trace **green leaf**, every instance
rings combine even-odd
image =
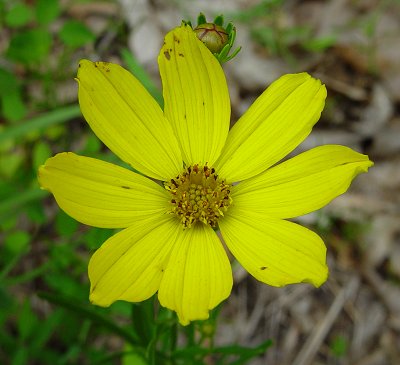
[[[1,216],[0,214],[0,232],[14,229],[17,225],[17,215],[11,216],[10,215],[6,216]]]
[[[32,18],[32,9],[28,6],[23,3],[16,3],[7,13],[6,11],[5,22],[9,27],[18,27],[26,25]]]
[[[85,234],[82,240],[83,240],[87,248],[91,250],[95,250],[99,248],[106,240],[112,236],[115,232],[113,229],[95,228],[90,228]]]
[[[332,46],[337,42],[337,38],[333,35],[329,36],[328,36],[317,38],[313,38],[308,40],[303,43],[303,46],[306,50],[314,52],[321,52],[328,48]]]
[[[21,166],[23,162],[25,157],[21,150],[20,149],[16,149],[16,150],[12,152],[8,151],[4,154],[0,154],[0,177],[4,177],[8,179],[9,179],[14,176],[17,171]]]
[[[18,263],[23,255],[27,252],[29,248],[30,236],[26,232],[22,231],[17,231],[7,235],[4,240],[6,250],[6,254],[11,252],[11,255],[6,255],[5,266],[1,267],[0,274],[0,280],[4,280],[4,279],[8,274]]]
[[[86,139],[86,144],[82,151],[80,151],[81,154],[86,155],[92,155],[100,151],[101,147],[102,147],[102,143],[97,136],[92,133],[88,135]]]
[[[148,365],[148,361],[146,363],[144,349],[141,347],[127,345],[132,351],[122,351],[116,352],[92,359],[90,363],[92,365],[105,365],[114,364],[115,362],[120,363],[122,358],[122,365],[131,365],[131,364],[138,365]],[[126,364],[124,363],[125,356],[128,356],[128,363]],[[133,363],[132,360],[136,361],[138,362]],[[134,355],[133,358],[129,356]],[[140,359],[137,358],[140,357]]]
[[[29,354],[28,349],[22,346],[18,347],[16,352],[13,354],[13,358],[11,364],[12,365],[27,365],[29,360]]]
[[[344,356],[346,354],[348,347],[348,340],[343,336],[338,336],[334,337],[330,344],[330,347],[331,351],[334,355],[335,356],[339,358]]]
[[[18,89],[18,81],[14,74],[5,69],[0,67],[0,96],[7,95],[9,92],[13,92]]]
[[[0,94],[2,114],[4,115],[7,120],[15,121],[24,117],[26,113],[26,109],[23,103],[20,90],[19,84],[17,79],[15,75],[7,70],[0,67]]]
[[[52,152],[50,147],[48,143],[43,141],[39,141],[34,144],[32,154],[32,161],[33,169],[36,171],[40,166],[44,164],[47,159],[52,156]]]
[[[19,314],[17,318],[18,331],[20,339],[23,341],[27,340],[33,333],[38,323],[38,319],[35,314],[31,309],[30,304],[28,300],[26,300],[23,305]]]
[[[80,47],[95,40],[95,35],[82,23],[78,21],[72,20],[68,20],[70,21],[65,22],[58,35],[65,45],[75,48]]]
[[[44,224],[47,220],[47,218],[45,214],[44,209],[42,202],[36,201],[31,204],[27,205],[25,209],[25,212],[30,220],[32,222],[39,225]]]
[[[19,255],[27,250],[30,240],[30,236],[27,232],[23,231],[16,231],[6,236],[4,240],[5,246],[9,252],[11,252],[15,255]]]
[[[11,291],[8,290],[7,286],[3,285],[5,283],[3,282],[1,283],[0,284],[0,326],[1,328],[5,328],[4,323],[8,315],[12,310],[14,305],[15,295],[11,294]]]
[[[52,41],[51,34],[45,30],[39,29],[33,29],[14,34],[11,39],[6,55],[11,60],[22,63],[26,65],[36,64],[38,63],[48,56]]]
[[[78,222],[70,217],[65,213],[63,211],[59,210],[56,217],[55,223],[55,227],[57,232],[60,236],[64,236],[68,237],[75,233],[78,227]]]
[[[25,117],[27,111],[22,99],[21,94],[19,89],[15,90],[12,90],[6,94],[1,96],[1,105],[2,113],[6,119],[12,122],[18,121]]]
[[[126,352],[122,358],[122,365],[149,365],[149,364],[145,359],[145,358],[144,354],[139,351],[135,351],[135,347],[131,346],[128,343],[125,347]]]
[[[59,15],[61,11],[59,3],[59,0],[37,0],[35,5],[36,15],[37,22],[42,25],[46,25],[50,23],[56,19]]]

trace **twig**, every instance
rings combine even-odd
[[[344,288],[341,289],[325,317],[314,330],[309,337],[293,363],[293,365],[307,365],[311,363],[337,317],[348,299],[352,296],[359,286],[359,277],[353,277]]]

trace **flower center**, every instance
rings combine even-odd
[[[198,221],[208,224],[213,228],[217,227],[218,220],[228,208],[232,201],[229,195],[231,186],[219,178],[214,169],[207,166],[200,166],[196,164],[189,167],[181,174],[169,182],[165,182],[165,188],[172,194],[171,205],[172,203],[171,213],[175,214],[181,221],[184,227],[190,227]]]

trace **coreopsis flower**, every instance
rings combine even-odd
[[[176,311],[182,324],[208,317],[209,311],[230,295],[232,285],[232,271],[226,250],[216,231],[220,231],[227,248],[245,269],[257,279],[269,285],[280,287],[288,284],[306,282],[318,287],[327,280],[326,249],[320,237],[309,229],[287,220],[319,209],[347,190],[353,178],[373,165],[368,157],[341,145],[328,145],[317,147],[277,164],[283,158],[305,139],[320,116],[326,96],[325,86],[306,73],[284,75],[273,83],[254,103],[230,130],[230,102],[226,81],[220,64],[189,27],[184,25],[168,32],[158,58],[162,82],[165,105],[164,111],[132,74],[116,64],[83,60],[79,65],[78,75],[80,107],[85,118],[94,132],[114,153],[140,173],[92,158],[77,155],[71,152],[61,153],[50,159],[39,170],[40,185],[51,192],[62,209],[76,220],[91,226],[123,229],[107,240],[94,254],[89,262],[90,299],[95,305],[108,306],[118,299],[138,303],[157,293],[161,305]]]

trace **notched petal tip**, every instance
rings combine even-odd
[[[314,90],[314,95],[313,99],[325,101],[327,94],[327,90],[325,84],[323,84],[321,80],[317,78],[315,78],[311,75],[306,72],[301,72],[303,73],[291,74],[285,75],[280,78],[283,80],[287,77],[287,82],[293,82],[296,78],[299,80],[299,84],[297,88],[303,85],[307,85],[308,87],[304,87],[305,92],[309,92]],[[323,108],[322,106],[321,112]]]
[[[182,318],[178,315],[178,318],[179,322],[182,326],[186,326],[190,324],[190,321],[187,320]]]
[[[312,285],[316,288],[318,288],[324,284],[327,280],[329,276],[329,270],[327,265],[325,263],[325,272],[321,272],[319,276],[318,277],[310,278],[303,280],[303,283],[311,284]]]
[[[50,192],[51,192],[51,190],[48,185],[47,187],[44,181],[44,176],[48,171],[49,166],[53,164],[53,163],[57,158],[57,156],[61,155],[66,153],[67,152],[63,152],[56,155],[47,159],[44,164],[40,165],[38,169],[37,177],[39,185],[42,190],[46,190]]]
[[[199,316],[194,319],[188,319],[181,315],[181,313],[177,312],[177,315],[179,322],[182,326],[186,326],[190,324],[192,322],[199,321],[203,321],[209,319],[209,311],[207,311],[203,316]],[[213,309],[208,309],[210,310],[214,309],[212,308]]]
[[[96,72],[96,71],[109,73],[113,67],[121,67],[121,66],[117,64],[113,64],[109,62],[101,61],[95,61],[95,62],[85,59],[79,60],[78,67],[77,77],[79,81],[79,76],[82,72],[87,71],[92,71]]]
[[[80,68],[81,69],[84,69],[85,67],[89,67],[93,65],[94,63],[93,61],[86,59],[81,59],[78,64],[78,72]]]
[[[225,142],[229,130],[230,110],[229,94],[224,73],[219,63],[206,46],[198,38],[190,26],[185,25],[172,29],[165,37],[163,46],[159,54],[158,59],[163,86],[164,104],[164,115],[171,123],[180,145],[184,162],[188,165],[208,162],[212,165],[219,156]]]
[[[89,300],[92,305],[94,305],[106,308],[110,306],[113,302],[108,302],[110,301],[104,302],[106,301],[102,300],[102,297],[97,295],[97,293],[95,293],[95,288],[92,288],[90,289]]]
[[[246,180],[264,171],[283,158],[292,151],[307,137],[318,120],[324,107],[327,94],[326,88],[319,79],[313,78],[309,73],[287,74],[282,76],[271,84],[256,100],[237,122],[230,131],[225,145],[219,158],[214,167],[218,169],[219,173],[231,182]]]
[[[348,148],[352,153],[358,157],[358,161],[352,161],[353,164],[355,164],[354,171],[354,178],[358,175],[362,173],[367,173],[369,169],[370,168],[374,166],[374,162],[370,160],[368,155],[362,154],[352,150]]]
[[[91,67],[93,67],[93,62],[89,60],[85,59],[81,59],[78,64],[78,67],[77,76],[75,79],[79,81],[79,75],[84,71],[90,68]]]
[[[39,167],[37,175],[37,179],[41,190],[45,190],[49,191],[49,190],[43,183],[43,174],[46,167],[45,164]]]
[[[374,166],[374,162],[371,160],[370,160],[368,155],[361,155],[364,157],[364,161],[365,161],[362,167],[363,171],[363,172],[367,172],[369,169],[370,168]]]
[[[57,164],[62,164],[62,160],[67,157],[71,157],[76,156],[73,152],[61,152],[47,159],[44,164],[40,165],[38,169],[37,179],[41,189],[44,190],[48,191],[52,194],[52,189],[45,182],[45,175],[49,173],[50,173],[50,169],[56,168],[57,170]]]

